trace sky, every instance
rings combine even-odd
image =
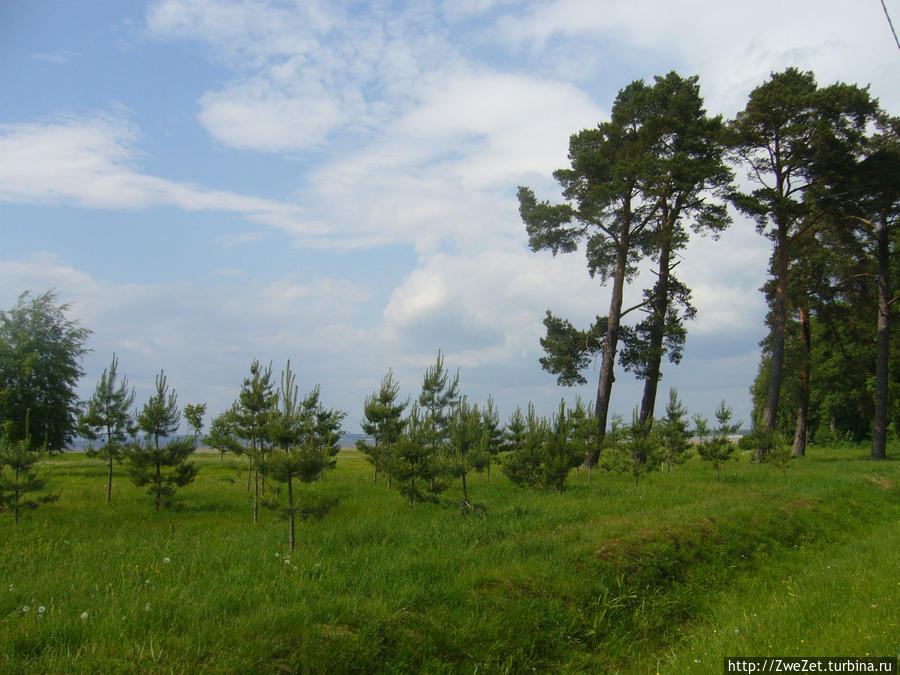
[[[272,364],[277,376],[289,358],[302,393],[319,384],[325,405],[346,411],[345,431],[358,433],[363,402],[391,368],[404,396],[416,396],[439,348],[470,400],[483,402],[491,394],[504,419],[531,400],[542,414],[551,414],[561,398],[594,400],[600,363],[590,366],[584,387],[562,388],[540,368],[542,321],[547,308],[583,327],[608,310],[610,289],[588,275],[583,251],[558,256],[530,251],[516,198],[517,185],[531,186],[542,199],[561,200],[552,172],[566,166],[569,135],[607,120],[617,92],[632,81],[665,74],[698,75],[707,111],[729,117],[744,107],[749,91],[788,66],[813,71],[822,86],[838,81],[865,85],[893,115],[900,112],[900,54],[880,0],[759,0],[753,3],[688,0],[434,0],[366,2],[259,0],[86,0],[0,0],[0,309],[12,308],[21,292],[55,290],[72,317],[91,330],[79,395],[87,399],[115,352],[141,406],[152,392],[155,374],[164,369],[181,405],[205,401],[212,416],[231,406],[253,359]],[[697,306],[681,365],[664,364],[657,411],[661,415],[668,389],[675,386],[690,411],[710,417],[722,398],[747,425],[751,414],[749,388],[758,368],[765,306],[759,290],[766,278],[769,245],[749,221],[735,213],[732,227],[716,242],[695,236],[678,269]],[[612,394],[611,410],[629,419],[643,385],[620,370]],[[626,307],[653,279],[645,270],[626,292]],[[900,0],[884,0],[893,21],[900,28]]]

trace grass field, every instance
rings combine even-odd
[[[339,500],[327,515],[298,524],[296,552],[289,554],[287,524],[266,510],[254,526],[242,459],[197,456],[199,479],[179,493],[177,508],[155,512],[150,499],[117,469],[112,505],[106,505],[104,463],[73,454],[46,461],[44,470],[60,499],[28,513],[16,527],[9,512],[0,516],[0,672],[331,672],[601,672],[720,673],[725,655],[898,656],[900,646],[900,461],[869,462],[866,448],[811,449],[807,458],[791,462],[785,477],[773,467],[742,461],[727,464],[722,482],[715,482],[711,467],[695,458],[672,473],[651,474],[637,489],[625,475],[573,473],[566,494],[517,489],[497,471],[470,479],[470,499],[485,505],[485,511],[465,514],[457,506],[421,504],[412,509],[398,492],[372,482],[371,467],[356,451],[341,452],[336,470],[302,491],[312,497]],[[455,485],[444,496],[458,498]]]

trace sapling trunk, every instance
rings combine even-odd
[[[289,474],[288,479],[288,487],[289,509],[290,533],[289,537],[290,541],[290,551],[293,553],[295,546],[295,523],[294,504],[292,488],[292,478]]]

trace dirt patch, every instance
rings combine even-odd
[[[874,484],[884,489],[888,490],[893,488],[895,484],[893,480],[883,477],[867,476],[867,479]]]

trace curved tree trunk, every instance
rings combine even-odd
[[[592,450],[586,462],[590,466],[594,466],[599,458],[599,446],[605,435],[612,387],[614,380],[614,369],[620,325],[620,320],[623,298],[624,284],[627,265],[628,239],[628,217],[631,213],[627,207],[624,212],[621,233],[622,240],[618,241],[616,265],[609,311],[606,337],[603,345],[602,358],[598,383],[595,411],[598,427],[598,448]]]
[[[639,417],[639,422],[642,426],[653,420],[662,360],[665,325],[669,303],[669,289],[671,246],[670,236],[666,234],[663,238],[659,256],[657,294],[652,303],[653,319],[649,357],[647,368]],[[666,226],[668,232],[669,225]]]

